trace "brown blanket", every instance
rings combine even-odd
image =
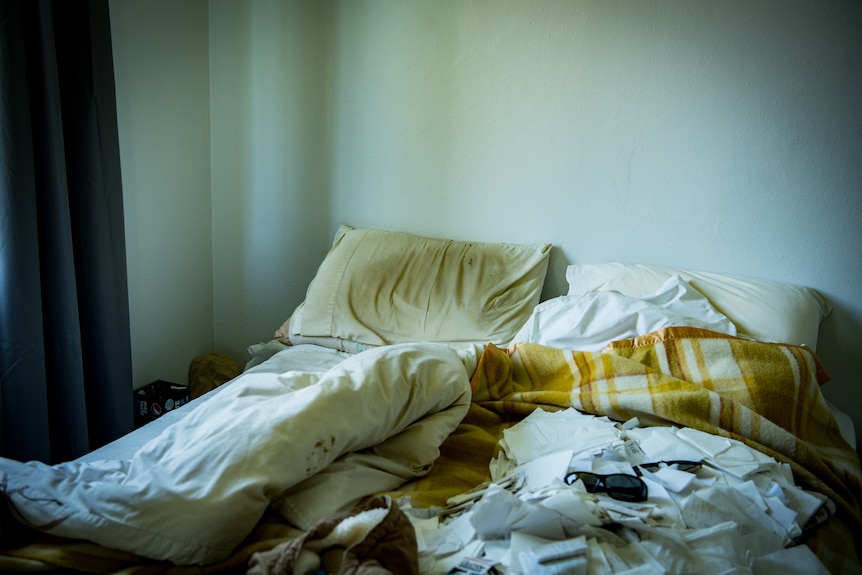
[[[375,498],[351,512],[334,515],[321,521],[302,536],[281,544],[270,550],[254,554],[251,560],[248,575],[281,575],[289,573],[315,572],[324,566],[327,573],[343,575],[415,575],[419,573],[416,537],[409,520],[387,496]]]

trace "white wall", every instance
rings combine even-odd
[[[213,349],[213,291],[210,142],[208,24],[206,0],[147,0],[111,0],[110,7],[125,214],[133,374],[135,388],[161,378],[177,382],[187,381],[190,360]]]
[[[862,356],[862,60],[860,3],[856,2],[715,1],[580,1],[391,2],[338,2],[334,18],[331,230],[340,222],[481,240],[548,241],[557,245],[546,296],[564,292],[564,264],[615,261],[655,263],[802,283],[819,289],[836,308],[822,326],[821,355],[834,380],[824,391],[852,415],[862,431],[862,396],[856,392],[862,376],[855,359]]]
[[[305,291],[331,240],[327,226],[329,214],[329,127],[328,123],[329,45],[327,4],[315,0],[242,2],[234,0],[211,0],[210,5],[212,115],[214,299],[214,331],[217,350],[232,354],[241,366],[247,359],[246,345],[272,340],[273,333],[303,299]]]
[[[854,390],[860,376],[853,358],[862,355],[862,141],[862,45],[857,38],[862,18],[858,1],[821,2],[671,0],[651,2],[565,0],[460,2],[388,0],[283,1],[210,0],[209,13],[212,124],[213,322],[215,348],[244,360],[246,344],[266,340],[299,301],[338,224],[393,228],[433,235],[486,240],[553,242],[556,246],[545,296],[563,293],[565,264],[608,261],[656,263],[801,283],[819,289],[836,308],[821,328],[821,355],[834,380],[824,391],[854,417],[862,431],[862,399]],[[152,333],[162,335],[173,326],[166,314],[154,320]],[[155,211],[136,215],[141,226],[158,225]],[[142,153],[157,155],[143,129]],[[181,9],[164,3],[155,8],[168,16]],[[140,307],[153,311],[160,302],[155,299]],[[188,275],[177,280],[189,289]]]

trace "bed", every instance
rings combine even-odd
[[[822,396],[829,375],[816,354],[818,328],[830,307],[814,290],[794,285],[697,271],[618,263],[568,266],[568,294],[540,301],[551,246],[458,241],[341,226],[301,305],[277,328],[274,341],[250,346],[251,360],[239,377],[124,437],[77,460],[53,466],[0,459],[0,487],[7,503],[2,506],[0,571],[124,573],[385,573],[587,573],[862,572],[856,549],[861,544],[860,469],[852,421]]]

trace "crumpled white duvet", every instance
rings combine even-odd
[[[295,372],[281,374],[247,373],[140,449],[130,461],[74,462],[51,466],[35,462],[24,463],[0,458],[0,488],[17,514],[30,525],[54,535],[86,539],[105,546],[180,564],[206,564],[225,558],[248,535],[270,503],[286,514],[313,522],[365,495],[396,486],[409,477],[423,474],[437,456],[440,443],[459,423],[469,407],[470,393],[467,369],[457,353],[443,345],[418,343],[384,347],[352,356],[323,374]],[[329,473],[331,467],[356,471],[350,474]],[[376,468],[362,468],[366,460]]]

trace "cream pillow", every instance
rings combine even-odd
[[[618,263],[568,265],[566,272],[570,295],[582,294],[594,290],[610,290],[634,297],[642,297],[653,293],[671,276],[678,275],[706,297],[718,311],[728,317],[737,327],[740,334],[765,340],[808,346],[816,350],[820,322],[829,314],[831,308],[821,295],[811,288],[785,283],[667,267]]]
[[[366,347],[413,341],[448,342],[476,341],[506,345],[526,321],[539,300],[547,271],[551,244],[527,245],[460,241],[423,237],[401,232],[372,230],[340,226],[330,250],[308,288],[305,300],[275,334],[282,343],[312,343],[349,351],[360,351]]]

